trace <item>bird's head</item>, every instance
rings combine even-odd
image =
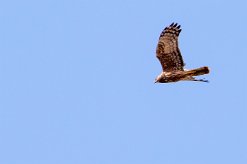
[[[155,83],[159,83],[156,77],[154,84]]]
[[[163,77],[161,73],[160,75],[159,75],[155,78],[155,82],[153,83],[160,83]]]
[[[172,73],[170,72],[162,72],[161,74],[156,77],[155,82],[156,83],[165,83],[172,82],[173,79],[171,79]]]

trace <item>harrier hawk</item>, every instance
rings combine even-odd
[[[161,64],[163,70],[161,74],[155,79],[155,83],[164,83],[175,82],[183,80],[190,81],[195,81],[208,82],[207,80],[201,79],[196,79],[192,76],[197,76],[210,73],[209,72],[209,68],[205,66],[200,68],[190,70],[186,70],[183,68],[185,64],[184,63],[178,45],[178,37],[181,31],[180,27],[181,26],[176,23],[172,23],[172,24],[164,29],[160,35],[158,43],[156,50],[156,56],[159,60]]]

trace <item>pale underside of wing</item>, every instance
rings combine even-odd
[[[178,70],[183,71],[184,64],[183,59],[180,52],[178,45],[178,38],[180,31],[181,33],[180,25],[178,26],[176,22],[176,24],[172,23],[172,24],[164,29],[160,35],[160,36],[156,51],[156,55],[160,62],[162,66],[163,72],[167,72],[176,71]]]

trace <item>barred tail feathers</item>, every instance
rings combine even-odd
[[[205,67],[201,67],[199,68],[186,71],[185,71],[187,75],[192,76],[197,76],[201,75],[208,74],[210,71],[208,67],[204,66]]]

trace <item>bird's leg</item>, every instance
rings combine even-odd
[[[207,82],[208,83],[210,81],[203,79],[193,79],[193,81],[194,81]]]

